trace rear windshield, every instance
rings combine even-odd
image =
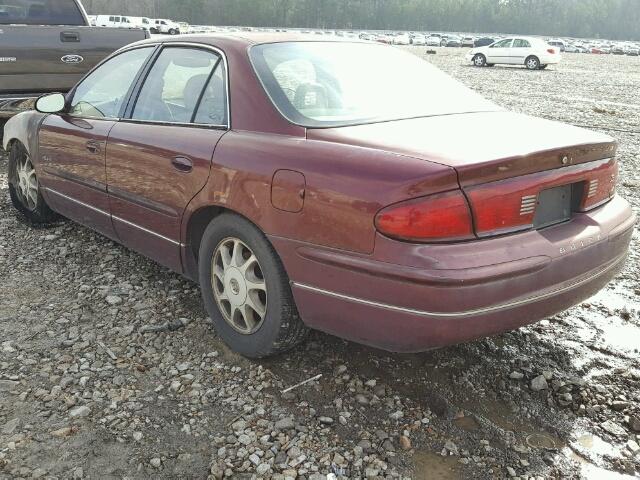
[[[85,25],[85,21],[75,1],[73,0],[0,0],[0,24],[54,25]]]
[[[308,127],[333,127],[448,114],[500,110],[497,106],[469,89],[420,58],[395,47],[363,43],[331,42],[286,42],[260,45],[251,48],[250,54],[257,73],[267,92],[281,113],[293,123]]]

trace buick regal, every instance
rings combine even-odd
[[[40,97],[35,110],[15,116],[5,127],[4,146],[9,152],[10,196],[16,208],[33,223],[51,222],[57,214],[72,219],[200,283],[204,303],[221,338],[233,349],[252,358],[279,353],[301,342],[309,329],[317,329],[358,342],[400,352],[419,351],[491,335],[535,322],[576,304],[605,286],[624,263],[635,220],[629,204],[614,192],[618,170],[615,140],[603,134],[507,111],[469,90],[421,59],[393,47],[354,40],[305,39],[291,35],[238,33],[145,40],[121,49],[95,68],[66,95],[52,94]]]

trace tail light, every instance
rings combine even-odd
[[[378,213],[375,220],[376,228],[383,234],[396,239],[421,242],[440,242],[473,239],[474,237],[471,213],[466,199],[461,191],[454,191],[435,195],[407,201],[387,207]]]
[[[588,211],[606,202],[615,195],[616,186],[619,170],[617,162],[615,162],[608,167],[593,172],[584,183],[584,190],[580,207],[580,211]]]
[[[562,185],[576,184],[582,191],[580,201],[576,208],[583,212],[594,208],[608,201],[615,193],[615,185],[617,180],[618,166],[615,159],[607,159],[523,176],[464,189],[472,206],[477,236],[483,237],[528,229],[533,227],[540,192]]]
[[[550,48],[546,50],[548,51],[547,52],[550,54],[554,54],[556,53],[555,49],[551,48]]]

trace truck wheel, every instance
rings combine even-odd
[[[293,297],[288,277],[277,254],[262,232],[245,218],[232,214],[223,214],[212,221],[205,231],[199,250],[199,280],[205,306],[221,339],[233,350],[249,358],[260,358],[281,353],[294,347],[306,337],[308,330],[300,318]]]
[[[174,29],[170,29],[169,32],[170,35],[176,35],[177,33],[178,32]]]
[[[51,210],[45,201],[41,193],[35,169],[25,148],[21,143],[16,141],[12,145],[10,151],[8,168],[9,178],[9,191],[11,200],[14,207],[30,221],[35,224],[45,224],[53,222],[57,218],[57,214]]]
[[[158,32],[156,28],[150,28],[150,33],[153,34],[157,34]]]

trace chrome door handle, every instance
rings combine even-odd
[[[170,160],[175,169],[183,173],[187,173],[192,171],[193,167],[193,162],[191,159],[181,156],[177,156]]]

